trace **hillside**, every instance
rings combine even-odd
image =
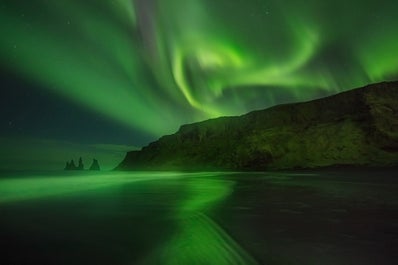
[[[398,82],[385,82],[351,90],[325,98],[302,103],[287,104],[249,113],[238,117],[223,117],[183,126],[173,135],[164,136],[138,151],[130,151],[116,169],[121,170],[266,170],[308,168],[313,168],[342,165],[353,166],[367,166],[376,167],[393,166],[398,164]]]

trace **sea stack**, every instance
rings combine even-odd
[[[98,171],[100,170],[100,167],[97,159],[93,159],[93,161],[89,169],[89,170]]]
[[[77,168],[77,170],[84,170],[84,165],[81,157],[80,156]]]
[[[69,162],[66,162],[66,166],[65,166],[64,170],[76,170],[78,169],[75,164],[74,160],[73,159]]]

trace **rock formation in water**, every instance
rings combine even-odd
[[[84,165],[81,157],[80,156],[77,168],[77,170],[84,170]]]
[[[254,111],[239,117],[224,117],[181,126],[177,133],[163,137],[138,151],[130,151],[116,169],[121,170],[266,170],[327,167],[337,165],[375,167],[398,165],[398,82],[385,82],[352,90],[328,97],[307,102],[281,105],[258,111]]]
[[[89,169],[90,170],[99,171],[100,169],[100,167],[97,159],[93,159],[93,161]]]
[[[82,158],[80,157],[79,159],[78,166],[75,165],[75,163],[73,159],[69,162],[69,161],[66,162],[66,166],[65,166],[64,170],[84,170],[84,166]]]
[[[70,165],[69,161],[67,161],[65,166],[64,170],[70,170]]]
[[[76,165],[75,164],[74,160],[72,159],[70,162],[66,162],[66,165],[64,169],[67,170],[76,170],[78,169]]]

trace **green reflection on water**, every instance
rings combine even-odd
[[[171,210],[166,215],[171,216],[176,228],[171,236],[163,242],[139,263],[149,265],[155,264],[174,265],[182,264],[187,265],[203,264],[232,265],[257,264],[243,248],[218,224],[210,217],[209,213],[213,209],[233,192],[235,182],[222,179],[222,173],[197,173],[159,172],[155,173],[147,172],[122,173],[118,172],[103,172],[98,174],[85,173],[78,175],[55,175],[43,174],[38,176],[10,177],[0,179],[0,204],[4,205],[17,202],[21,203],[44,199],[60,198],[64,200],[89,193],[100,198],[101,191],[117,187],[131,187],[136,182],[146,182],[154,189],[159,191],[151,193],[152,207],[157,208],[156,203],[164,191],[171,190],[167,185],[178,185],[176,190],[186,195],[173,202],[163,201],[169,204]],[[106,216],[108,209],[104,206],[103,211]],[[135,189],[128,189],[131,193]],[[141,201],[137,198],[136,203]]]
[[[8,203],[27,200],[38,199],[54,196],[76,195],[76,194],[98,189],[141,181],[155,180],[160,179],[166,180],[181,177],[181,173],[169,172],[155,173],[139,172],[134,174],[130,173],[109,172],[95,173],[86,172],[77,174],[44,173],[39,175],[18,177],[12,176],[0,179],[0,203]]]
[[[185,184],[185,189],[189,196],[177,206],[175,216],[178,228],[170,240],[164,243],[144,264],[184,265],[188,264],[192,265],[211,264],[224,265],[257,264],[244,249],[213,220],[206,214],[219,202],[220,202],[232,193],[234,182],[232,181],[204,178],[190,178]]]

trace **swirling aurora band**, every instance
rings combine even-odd
[[[233,1],[221,0],[168,0],[60,1],[35,0],[31,1],[20,1],[4,0],[0,6],[1,28],[0,56],[2,65],[32,80],[44,88],[49,89],[123,124],[155,136],[174,131],[180,124],[223,115],[234,115],[288,101],[307,100],[351,88],[398,77],[398,33],[397,1],[321,1],[309,0],[304,3],[291,0],[282,1],[240,0]]]

